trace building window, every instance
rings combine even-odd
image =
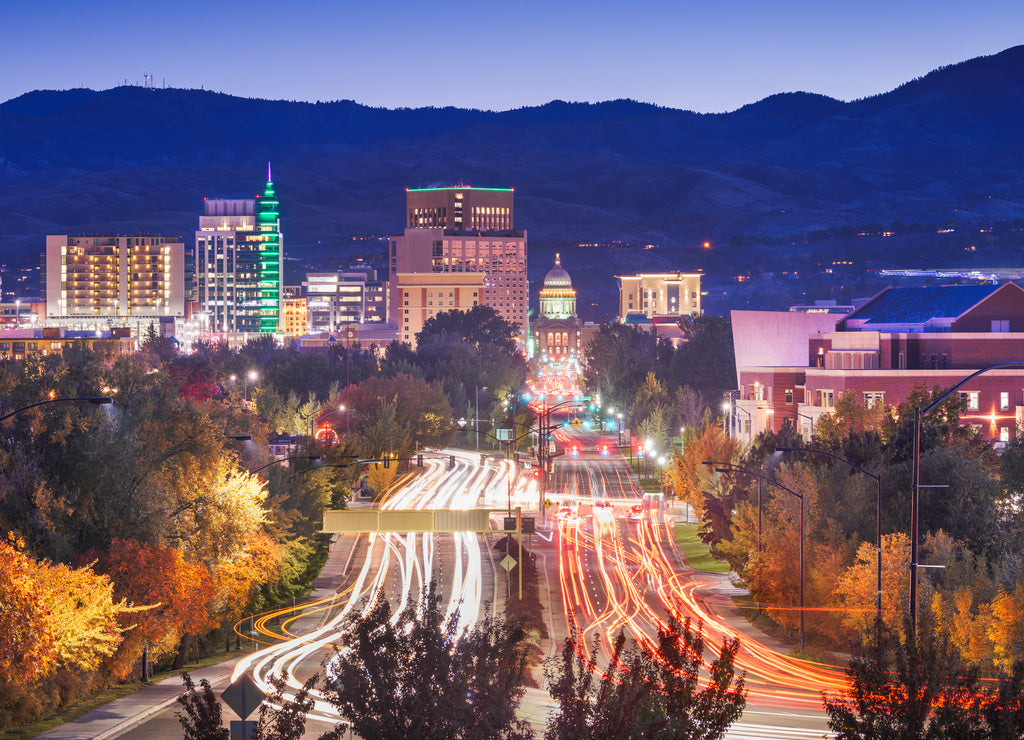
[[[870,409],[876,405],[881,405],[883,402],[883,392],[864,392],[864,404],[866,408]]]
[[[960,393],[960,397],[966,400],[967,404],[967,409],[971,411],[977,411],[980,407],[980,391],[967,391]]]
[[[793,389],[785,389],[785,404],[789,405],[793,404],[794,398],[794,393]]]
[[[1009,392],[1000,392],[1000,410],[1008,410],[1010,402],[1009,399]]]
[[[1010,331],[1009,324],[1009,320],[991,320],[991,331],[994,333],[1007,333]]]
[[[819,407],[830,408],[834,406],[834,392],[831,390],[817,390],[818,405]]]
[[[898,369],[905,370],[906,368],[906,357],[904,352],[900,352],[898,356]]]
[[[1010,427],[1004,426],[999,428],[999,440],[1005,443],[1010,441]]]

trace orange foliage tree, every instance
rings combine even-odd
[[[16,541],[0,542],[0,682],[30,682],[48,675],[60,667],[81,671],[95,671],[103,660],[114,654],[122,642],[123,620],[142,611],[114,598],[114,588],[109,578],[93,571],[91,565],[75,568],[35,560],[20,552]]]
[[[111,673],[120,678],[126,676],[142,653],[144,645],[148,642],[155,659],[174,651],[183,635],[191,635],[218,626],[210,614],[210,607],[215,595],[214,585],[205,565],[186,562],[181,551],[175,548],[143,544],[130,540],[113,540],[109,551],[100,557],[96,566],[109,575],[114,584],[117,596],[134,604],[153,606],[148,610],[132,616],[131,624],[123,618],[123,627],[132,627],[120,649],[110,662]]]
[[[57,663],[56,628],[48,602],[37,596],[37,578],[38,564],[20,552],[15,541],[0,542],[0,685],[22,681],[31,682],[53,670]]]

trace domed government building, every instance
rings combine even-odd
[[[533,322],[532,330],[536,355],[555,359],[581,356],[584,342],[583,326],[576,314],[576,292],[573,288],[569,273],[561,266],[560,255],[556,254],[554,267],[546,274],[539,295],[539,317]]]

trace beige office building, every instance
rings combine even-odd
[[[185,316],[184,245],[180,239],[160,236],[87,236],[47,235],[46,240],[46,311],[48,319],[144,318],[165,316],[180,317]]]
[[[632,275],[618,276],[620,291],[620,321],[627,323],[635,323],[639,318],[653,319],[657,317],[680,317],[686,315],[698,315],[702,313],[701,302],[701,280],[703,273],[697,272],[693,273],[674,272],[670,273],[644,273]]]
[[[393,322],[398,324],[398,340],[416,346],[415,337],[428,319],[439,313],[456,310],[467,311],[481,304],[481,297],[484,293],[485,277],[482,273],[441,273],[421,272],[417,273],[398,273],[392,282],[393,293],[397,301],[393,306]]]

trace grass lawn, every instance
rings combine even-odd
[[[710,553],[708,546],[701,541],[698,535],[698,524],[677,523],[675,527],[675,535],[680,548],[683,552],[687,561],[694,569],[720,573],[725,573],[731,570],[727,562],[716,560]]]

